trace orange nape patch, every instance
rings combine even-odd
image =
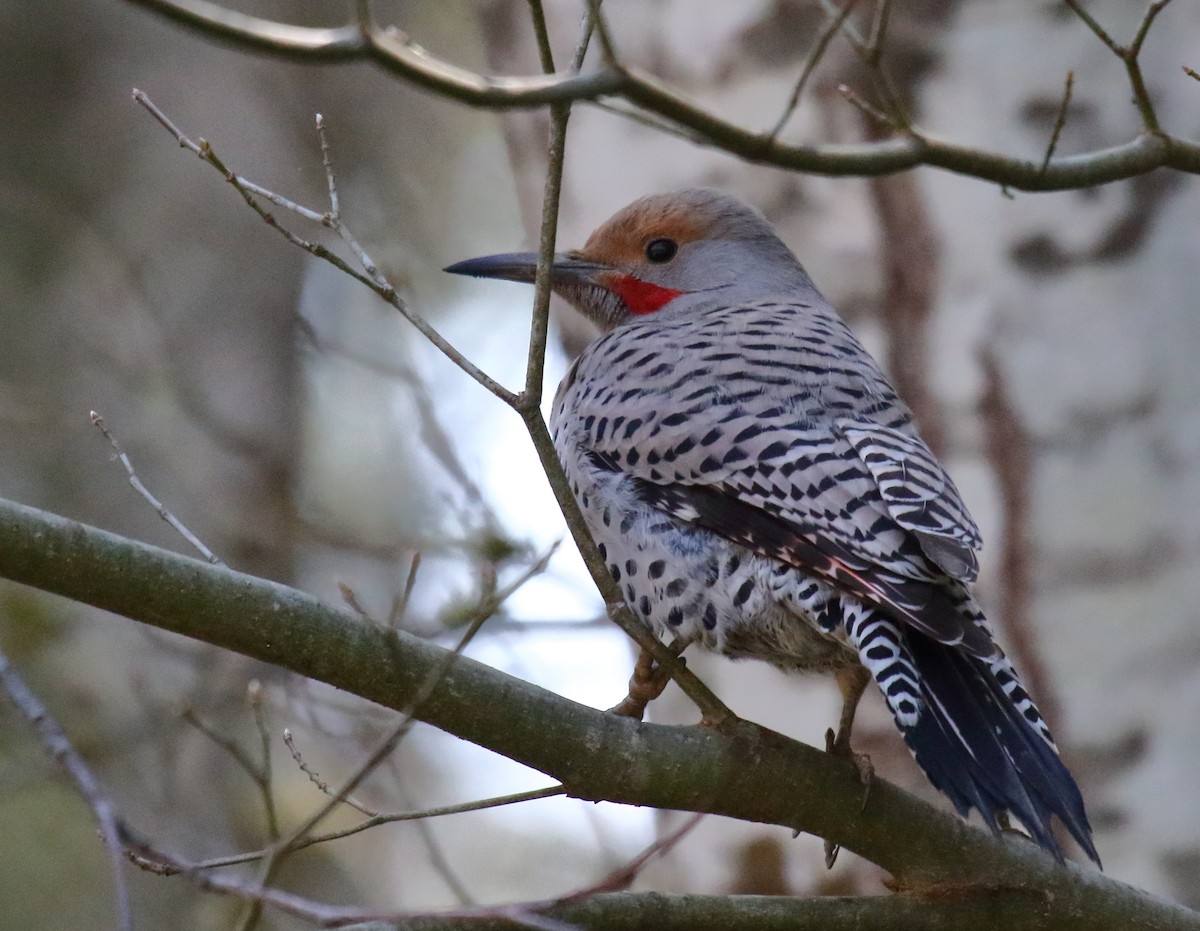
[[[660,286],[640,279],[634,276],[613,272],[600,274],[596,278],[597,282],[617,295],[625,304],[630,313],[637,315],[646,315],[657,311],[684,292]]]
[[[658,238],[669,238],[683,244],[705,238],[713,227],[714,217],[706,211],[697,209],[689,203],[671,203],[660,195],[637,201],[617,213],[591,235],[584,246],[577,254],[584,258],[621,268],[643,263],[645,246],[652,240]]]

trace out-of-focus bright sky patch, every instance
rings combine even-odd
[[[531,581],[508,600],[509,614],[527,620],[552,620],[591,619],[602,613],[603,607],[571,539],[521,420],[497,400],[481,397],[482,390],[463,375],[454,372],[439,391],[439,415],[445,424],[470,425],[454,433],[456,447],[507,534],[516,540],[529,542],[540,554],[561,538],[562,543],[543,575]],[[445,334],[487,373],[512,388],[523,383],[533,289],[502,282],[478,282],[478,289],[494,291],[457,304],[454,315],[445,322]],[[548,419],[555,389],[569,364],[556,336],[551,332],[546,359],[544,413]]]

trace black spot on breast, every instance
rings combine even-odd
[[[733,603],[735,607],[739,607],[747,602],[754,588],[754,581],[748,578],[739,588],[735,595]]]

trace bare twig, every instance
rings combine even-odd
[[[1082,5],[1080,0],[1065,0],[1066,4],[1088,27],[1106,47],[1124,63],[1136,105],[1142,118],[1144,129],[1148,132],[1158,134],[1162,131],[1139,64],[1139,57],[1144,42],[1155,19],[1172,0],[1155,0],[1148,5],[1132,42],[1127,46],[1122,46],[1113,39]]]
[[[831,15],[815,38],[813,45],[784,109],[770,133],[768,138],[773,143],[794,113],[807,82],[824,55],[832,38],[838,33],[858,0],[846,0],[843,6]]]
[[[877,0],[870,36],[862,46],[856,46],[887,112],[890,114],[892,122],[902,131],[910,130],[912,122],[901,97],[883,66],[882,59],[890,16],[891,0]]]
[[[374,620],[370,614],[359,600],[357,594],[350,585],[342,581],[338,581],[337,584],[338,591],[344,603],[363,619],[369,621]]]
[[[107,427],[103,418],[98,412],[92,410],[89,414],[92,423],[110,444],[117,458],[121,463],[127,475],[130,485],[145,499],[161,518],[180,534],[185,540],[209,562],[216,565],[225,564],[204,544],[150,492],[138,477],[130,459]]]
[[[478,905],[477,901],[466,885],[438,837],[432,824],[426,819],[413,819],[412,823],[426,851],[426,858],[430,866],[438,875],[457,900],[459,905]],[[414,803],[407,789],[394,757],[388,761],[393,777],[393,783],[402,802],[411,807]]]
[[[289,847],[289,851],[296,851],[315,845],[345,838],[385,824],[420,820],[454,814],[478,811],[567,794],[566,788],[560,784],[551,787],[469,802],[415,811],[380,813],[349,827],[320,834],[311,834],[298,840]],[[211,869],[257,861],[269,856],[273,848],[264,849],[214,858],[193,864],[198,869]],[[326,794],[330,794],[329,786],[322,782],[319,787]]]
[[[552,107],[547,174],[545,184],[533,313],[524,390],[512,405],[522,418],[562,513],[594,582],[605,601],[614,622],[666,669],[700,709],[706,721],[716,724],[733,719],[732,713],[628,608],[589,532],[580,509],[571,492],[541,410],[550,294],[550,267],[553,262],[569,106]],[[589,0],[589,12],[582,26],[572,63],[575,69],[582,63],[594,28],[598,36],[603,37],[599,0]],[[604,49],[607,56],[614,55],[610,41]]]
[[[672,849],[706,816],[702,813],[697,813],[686,819],[680,827],[656,840],[632,860],[611,873],[599,882],[556,900],[556,904],[564,904],[585,899],[600,893],[620,891],[628,888],[651,859],[664,855]]]
[[[570,114],[570,104],[561,104],[551,107],[551,125],[539,242],[539,256],[534,285],[535,292],[524,389],[513,407],[524,416],[528,413],[539,413],[543,394],[544,370],[551,290],[551,269],[554,253],[560,200],[567,125]],[[582,23],[580,35],[572,61],[572,70],[578,70],[585,56],[599,13],[599,3],[595,3]]]
[[[413,553],[403,589],[393,600],[388,619],[388,626],[394,629],[404,625],[407,615],[408,609],[416,582],[422,556],[420,550]]]
[[[602,0],[587,0],[588,18],[597,35],[603,59],[613,70],[614,74],[628,74],[620,66],[610,30],[601,8]],[[578,57],[582,63],[582,53]]]
[[[305,207],[238,176],[226,168],[207,141],[195,142],[181,132],[144,93],[135,89],[132,97],[175,137],[179,144],[219,171],[255,213],[288,241],[330,264],[367,286],[398,311],[441,352],[464,372],[490,392],[511,405],[517,396],[497,382],[472,363],[422,317],[410,309],[400,297],[396,289],[381,273],[334,213],[321,213]],[[259,204],[255,197],[261,197],[305,219],[329,228],[339,235],[364,266],[361,273],[323,245],[302,238],[283,225]],[[325,125],[322,119],[318,125],[323,144],[327,146]],[[335,184],[331,168],[327,173],[329,184]]]
[[[219,732],[205,721],[191,708],[184,708],[180,714],[181,719],[211,741],[233,759],[242,770],[257,784],[262,780],[263,775],[257,762],[250,756],[249,752],[236,741]]]
[[[278,841],[266,855],[265,876],[269,878],[283,858],[301,846],[301,842],[333,811],[386,759],[394,752],[416,722],[415,714],[438,686],[447,672],[486,621],[510,595],[543,570],[557,548],[556,544],[512,582],[499,591],[488,591],[481,600],[456,646],[436,664],[401,715],[401,719],[336,791],[327,791],[328,800],[285,838]]]
[[[871,31],[866,43],[868,61],[874,66],[878,67],[881,59],[884,46],[886,39],[887,29],[890,22],[891,0],[877,0],[874,16],[872,22]]]
[[[247,699],[251,707],[256,729],[260,740],[260,762],[258,767],[259,777],[258,782],[267,820],[268,836],[271,841],[275,841],[279,835],[278,815],[272,786],[271,743],[269,729],[267,725],[264,706],[264,691],[260,682],[254,678],[247,687]]]
[[[127,931],[133,930],[132,910],[124,870],[124,859],[119,822],[113,805],[88,766],[72,745],[63,729],[10,663],[6,655],[0,651],[0,686],[7,694],[17,710],[36,731],[45,753],[64,769],[93,813],[108,856],[113,877],[119,927]]]
[[[432,916],[427,913],[400,912],[393,910],[345,907],[326,904],[277,889],[267,888],[209,871],[158,849],[133,833],[128,827],[121,825],[121,836],[131,861],[145,870],[163,876],[183,875],[203,890],[274,908],[284,913],[301,918],[323,928],[339,928],[373,922],[397,923]],[[509,921],[521,926],[550,931],[579,931],[575,925],[542,916],[536,912],[553,904],[548,902],[438,911],[438,919],[486,922]]]
[[[262,688],[258,680],[252,680],[247,690],[247,696],[253,710],[256,727],[260,735],[261,759],[258,768],[259,776],[257,780],[267,819],[267,831],[269,840],[274,843],[279,838],[279,828],[273,791],[270,758],[270,736],[267,727],[262,702]],[[240,931],[253,931],[261,919],[263,903],[254,900],[249,904],[240,926]],[[269,883],[276,865],[275,861],[269,857],[265,864],[258,882],[264,886]]]
[[[1066,123],[1073,90],[1074,76],[1073,71],[1068,71],[1066,76],[1063,97],[1041,167],[1041,172],[1045,173],[1049,166],[1059,141],[1061,133]]]
[[[285,728],[283,732],[283,740],[297,766],[322,793],[332,797],[334,794],[327,783],[306,763],[295,745],[291,729]],[[365,815],[370,819],[375,819],[379,817],[379,813],[358,801],[351,796],[347,795],[341,801]],[[297,846],[291,849],[299,849]]]
[[[543,72],[549,75],[554,73],[555,67],[544,10],[541,0],[528,0],[536,40],[538,48],[540,62]]]
[[[887,126],[894,130],[898,131],[902,128],[900,124],[896,122],[893,116],[879,109],[868,102],[848,85],[840,84],[837,88],[838,93],[867,116],[881,125]]]

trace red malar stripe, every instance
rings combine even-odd
[[[623,300],[632,314],[639,315],[646,315],[657,311],[684,292],[662,287],[629,275],[614,276],[607,283],[611,290]]]

